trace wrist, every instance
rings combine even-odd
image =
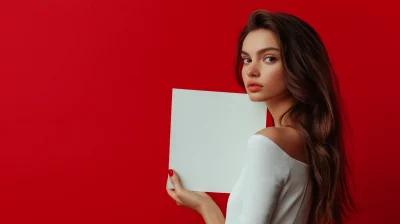
[[[206,224],[221,224],[225,223],[225,217],[224,217],[222,212],[217,204],[212,200],[208,200],[200,206],[199,214],[202,216]]]
[[[199,211],[198,211],[200,215],[204,216],[208,213],[209,213],[213,210],[215,209],[216,203],[211,199],[209,200],[207,200],[202,203],[199,208]]]

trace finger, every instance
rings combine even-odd
[[[173,189],[170,189],[168,188],[166,189],[169,196],[176,201],[178,200],[176,193]]]
[[[169,172],[169,174],[171,182],[173,185],[176,191],[182,191],[184,190],[182,186],[181,185],[179,177],[177,173],[172,169],[170,169]]]
[[[205,192],[196,191],[194,192],[202,196],[210,196]]]
[[[175,200],[178,205],[180,205],[182,203],[177,196],[176,192],[175,191],[175,190],[167,188],[167,192],[170,197]]]

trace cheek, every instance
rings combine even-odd
[[[242,75],[242,79],[244,83],[246,83],[249,77],[245,74],[247,74],[245,69],[242,69],[241,73]]]
[[[282,69],[274,69],[276,70],[271,70],[266,74],[264,76],[263,83],[264,81],[264,86],[270,91],[276,92],[280,92],[284,89],[286,88],[285,83],[284,74]]]

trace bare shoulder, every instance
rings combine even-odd
[[[257,132],[256,134],[265,136],[271,140],[276,144],[291,157],[304,163],[307,163],[306,152],[304,146],[304,140],[300,133],[296,130],[292,128],[286,127],[268,127]]]

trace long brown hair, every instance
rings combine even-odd
[[[294,124],[293,128],[298,129],[305,139],[305,146],[313,184],[313,190],[311,208],[309,216],[310,223],[343,223],[342,216],[347,216],[349,211],[355,211],[355,204],[350,194],[346,172],[350,170],[346,158],[344,136],[344,121],[343,114],[339,106],[341,102],[337,79],[324,44],[315,30],[304,21],[292,15],[278,12],[270,12],[263,10],[256,10],[249,17],[246,25],[239,37],[237,49],[235,73],[238,83],[244,88],[241,72],[242,63],[241,56],[243,41],[249,32],[259,29],[268,29],[275,33],[280,43],[281,55],[285,72],[285,80],[288,91],[296,102],[279,120],[290,117]]]

